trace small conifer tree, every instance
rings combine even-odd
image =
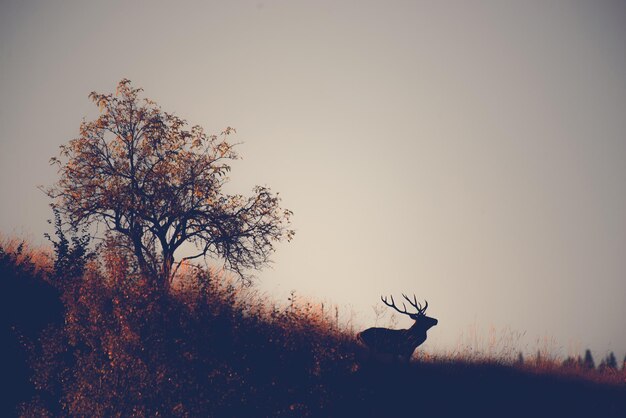
[[[610,353],[607,358],[606,362],[608,367],[614,370],[618,369],[617,368],[617,361],[615,356],[613,352],[610,352]]]
[[[595,363],[592,355],[590,350],[588,348],[585,353],[584,359],[583,366],[588,369],[595,369]]]

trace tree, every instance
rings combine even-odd
[[[594,369],[595,367],[595,363],[592,355],[590,350],[588,348],[585,352],[583,367],[589,369]]]
[[[601,362],[598,368],[598,370],[602,372],[611,371],[617,370],[617,361],[615,356],[613,352],[610,352]]]
[[[577,364],[577,362],[575,358],[571,356],[568,356],[562,363],[562,367],[567,368],[572,368],[570,369],[576,368]]]
[[[53,245],[55,253],[52,276],[54,280],[58,280],[62,278],[69,278],[73,279],[82,275],[86,264],[95,254],[89,251],[88,248],[92,237],[85,231],[70,231],[70,239],[67,238],[67,233],[63,229],[63,224],[60,213],[58,209],[54,209],[54,222],[56,241],[47,233],[43,234]],[[53,220],[48,220],[49,225],[53,223]]]
[[[611,353],[607,356],[606,361],[607,367],[613,370],[617,370],[617,361],[615,356],[613,352],[609,352]]]
[[[93,92],[88,97],[100,107],[99,118],[81,123],[79,136],[62,146],[59,158],[53,157],[50,162],[59,166],[60,180],[45,192],[55,200],[53,204],[73,228],[104,225],[107,233],[123,237],[132,250],[142,274],[153,279],[160,288],[167,290],[176,271],[182,262],[201,257],[215,256],[223,259],[225,267],[235,272],[245,281],[250,281],[245,269],[258,269],[267,264],[275,242],[293,238],[294,232],[288,228],[292,211],[279,208],[280,198],[266,187],[256,186],[251,197],[225,194],[221,187],[228,181],[229,161],[239,157],[228,137],[236,131],[229,127],[219,135],[207,135],[200,126],[189,127],[184,119],[164,111],[153,101],[139,98],[142,89],[132,87],[130,80],[124,79],[118,83],[116,94],[100,94]],[[197,252],[176,262],[175,253],[185,241],[195,244]]]

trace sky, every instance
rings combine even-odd
[[[440,320],[423,347],[428,350],[451,350],[472,338],[509,338],[525,353],[544,348],[565,356],[591,348],[598,358],[612,349],[620,359],[626,352],[626,4],[622,1],[266,1],[173,1],[0,1],[0,232],[43,244],[51,213],[48,199],[36,186],[53,184],[59,177],[48,161],[64,143],[77,136],[81,120],[95,118],[98,109],[86,98],[91,91],[113,92],[119,79],[128,78],[164,108],[213,133],[235,126],[242,160],[232,166],[230,190],[246,194],[256,184],[270,186],[293,212],[294,241],[279,245],[271,267],[257,274],[257,287],[277,301],[285,301],[292,289],[303,299],[337,304],[355,328],[389,323],[389,317],[376,320],[374,310],[381,294],[413,293],[429,302],[428,313]],[[409,318],[398,318],[396,327],[410,326]]]

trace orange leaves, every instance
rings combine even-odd
[[[128,94],[129,88],[131,81],[126,78],[123,78],[118,84],[116,90],[116,95],[124,94]]]
[[[229,135],[233,133],[236,133],[236,131],[235,129],[231,127],[227,127],[224,131],[221,132],[222,135]]]
[[[221,142],[217,147],[217,150],[219,154],[220,157],[222,157],[226,156],[231,149],[232,148],[231,145],[224,141],[225,142]]]

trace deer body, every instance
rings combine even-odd
[[[385,328],[370,328],[363,331],[357,335],[357,340],[373,354],[378,357],[390,356],[408,361],[417,347],[427,340],[427,330],[438,323],[437,319],[426,316],[425,313],[428,303],[422,308],[417,302],[415,296],[412,302],[406,295],[402,295],[419,311],[416,313],[408,313],[405,306],[403,312],[396,307],[392,296],[390,305],[386,299],[381,298],[386,305],[394,308],[399,312],[407,315],[416,321],[409,329],[396,330]]]

